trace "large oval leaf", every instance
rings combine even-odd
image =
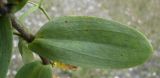
[[[0,78],[5,78],[6,76],[6,75],[10,61],[12,52],[12,33],[11,24],[10,20],[8,16],[0,16]]]
[[[88,67],[109,68],[125,68],[135,66],[144,63],[145,60],[149,58],[152,53],[152,49],[151,44],[147,41],[146,37],[139,32],[134,29],[113,21],[111,21],[99,18],[91,17],[70,16],[66,17],[62,17],[56,18],[43,26],[36,35],[36,37],[34,41],[29,45],[30,49],[42,56],[48,57],[49,59],[57,61],[57,60],[65,63],[79,66]]]

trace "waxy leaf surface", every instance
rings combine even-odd
[[[112,21],[94,17],[72,16],[67,16],[65,17],[58,17],[44,25],[38,32],[33,42],[29,44],[29,48],[35,52],[40,55],[48,58],[54,61],[60,61],[64,63],[79,66],[86,67],[107,68],[126,68],[138,65],[143,63],[150,57],[152,53],[152,49],[151,45],[143,34],[134,29],[119,23]]]

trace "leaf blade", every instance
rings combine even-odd
[[[41,62],[37,61],[36,61],[23,65],[17,73],[15,77],[16,78],[36,78],[37,74],[38,74],[37,71],[39,71],[41,67]]]
[[[146,37],[139,32],[133,29],[121,24],[116,22],[93,17],[73,17],[67,16],[65,17],[59,17],[43,26],[39,31],[36,36],[35,40],[29,45],[30,49],[37,53],[41,55],[49,58],[56,61],[57,60],[63,62],[67,64],[71,64],[79,66],[88,67],[109,68],[125,68],[135,66],[144,63],[145,60],[149,58],[152,53],[152,49],[151,45],[146,38]]]
[[[16,78],[52,78],[52,69],[51,65],[44,65],[39,61],[35,61],[24,65],[18,72],[15,77]]]
[[[11,24],[10,20],[8,16],[0,16],[0,63],[1,61],[0,66],[0,78],[5,78],[6,76],[6,75],[10,61],[12,52],[12,31]]]

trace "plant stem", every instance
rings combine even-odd
[[[33,4],[31,5],[37,6],[38,4],[31,1],[28,1],[28,3]]]
[[[45,9],[40,6],[39,8],[47,18],[50,22],[51,19]]]
[[[42,11],[45,16],[46,16],[49,21],[51,20],[51,19],[46,11],[42,6],[41,3],[42,5],[43,0],[40,0],[39,4],[37,4],[33,2],[30,1],[28,2],[35,6],[39,5],[38,6],[40,11],[41,10]]]
[[[12,15],[10,15],[13,28],[14,28],[20,33],[13,33],[21,37],[29,43],[33,41],[34,40],[34,36],[26,31],[21,23]],[[44,57],[39,55],[44,65],[50,64],[50,63],[49,59],[48,59]]]
[[[12,32],[14,33],[12,34],[22,37],[20,33],[16,32]]]
[[[12,15],[10,16],[11,18],[12,26],[19,32],[22,38],[28,42],[32,42],[34,40],[34,36],[33,35],[28,33],[23,27],[21,23]]]
[[[39,55],[39,56],[41,59],[44,65],[50,64],[50,61],[46,58],[42,56]]]

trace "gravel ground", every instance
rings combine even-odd
[[[64,71],[55,68],[53,72],[55,77],[53,78],[160,78],[160,35],[159,31],[160,27],[160,21],[159,23],[160,17],[160,0],[45,0],[44,4],[44,7],[50,16],[54,19],[54,17],[70,15],[71,15],[94,16],[103,18],[117,21],[128,25],[131,26],[144,33],[148,38],[153,45],[154,49],[154,53],[152,57],[145,64],[135,67],[127,69],[116,70],[100,69],[96,69],[80,68],[79,70],[75,71]],[[37,11],[30,15],[25,19],[24,24],[29,28],[31,32],[36,33],[36,32],[42,25],[48,21],[44,15],[38,9]],[[14,50],[11,63],[10,68],[8,72],[8,78],[14,78],[14,76],[17,72],[16,70],[20,68],[22,65],[22,61],[18,51],[17,46],[18,40],[17,42],[17,37],[15,37],[14,44]],[[34,5],[28,3],[25,7],[25,8],[15,15],[19,16],[21,15]]]

